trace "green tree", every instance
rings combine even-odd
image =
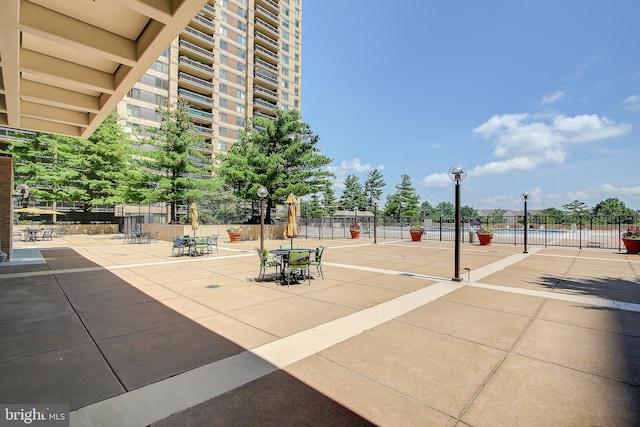
[[[188,106],[183,100],[175,104],[161,110],[163,114],[161,127],[149,129],[154,136],[143,141],[156,149],[141,153],[143,165],[149,172],[142,177],[141,188],[146,188],[148,192],[147,197],[152,201],[164,201],[170,204],[172,222],[177,222],[177,204],[186,203],[197,198],[199,192],[211,187],[211,159],[197,150],[207,148],[205,140],[195,133],[194,125],[189,116]]]
[[[571,202],[563,205],[562,207],[566,210],[571,214],[574,215],[587,214],[590,210],[587,204],[578,200],[575,200]]]
[[[79,191],[75,199],[82,202],[86,212],[97,206],[106,205],[112,205],[129,201],[126,190],[141,171],[133,156],[134,150],[129,136],[118,123],[116,111],[112,111],[91,136],[86,140],[78,140],[79,155],[74,157],[73,169],[80,172],[76,179],[75,185]]]
[[[364,195],[367,202],[370,207],[379,202],[383,192],[382,190],[386,184],[383,179],[382,173],[378,169],[374,169],[369,172],[365,181],[364,190]]]
[[[468,220],[475,219],[478,217],[478,213],[474,208],[467,205],[464,205],[460,207],[460,211],[461,217],[464,220]]]
[[[354,174],[349,174],[344,181],[344,189],[342,195],[339,200],[340,207],[345,210],[366,210],[367,200],[365,197],[364,189],[360,182],[358,177]]]
[[[546,208],[536,213],[535,217],[535,222],[542,224],[563,224],[570,220],[562,211],[556,208]]]
[[[433,209],[432,205],[427,201],[423,201],[420,207],[419,215],[420,219],[423,219],[428,218],[431,214],[433,210]]]
[[[396,190],[395,192],[387,197],[387,202],[384,209],[384,215],[394,217],[401,221],[401,218],[406,217],[411,221],[414,221],[418,218],[420,209],[420,198],[412,184],[411,179],[408,175],[404,174],[401,177],[401,182],[395,186]]]
[[[600,221],[607,223],[616,223],[620,219],[627,222],[637,214],[631,209],[627,208],[625,204],[617,198],[609,198],[596,204],[593,209],[593,213],[596,217],[600,217]]]
[[[313,134],[309,125],[301,121],[300,113],[295,110],[276,110],[276,116],[273,120],[257,117],[244,129],[240,140],[232,146],[228,153],[217,156],[221,163],[218,173],[239,198],[246,200],[257,200],[257,189],[263,186],[268,189],[266,221],[270,221],[271,208],[274,204],[283,203],[290,192],[299,197],[325,190],[331,185],[330,178],[335,175],[324,168],[331,163],[331,159],[321,154],[317,145],[319,137]]]
[[[30,198],[52,202],[82,202],[86,212],[99,205],[110,205],[127,201],[126,190],[138,170],[132,156],[134,151],[128,136],[117,123],[116,111],[110,113],[88,140],[41,133],[36,134],[33,138],[15,141],[10,148],[16,164],[15,173],[16,181],[27,184],[31,187]]]
[[[455,207],[453,203],[449,202],[440,202],[435,208],[435,212],[432,212],[432,217],[436,218],[441,217],[448,217],[452,218],[455,214]]]
[[[43,200],[51,202],[62,201],[74,201],[79,192],[75,184],[79,179],[79,172],[72,167],[78,155],[78,140],[74,138],[42,133],[38,133],[30,137],[12,141],[7,151],[14,158],[14,179],[16,183],[27,184],[30,188],[29,198],[24,200],[25,205],[31,200]]]

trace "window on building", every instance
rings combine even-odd
[[[228,51],[228,43],[226,41],[222,40],[221,39],[219,45],[221,50]]]
[[[289,52],[289,45],[286,43],[282,43],[282,50],[286,52]]]
[[[219,126],[218,131],[219,136],[226,137],[227,135],[227,129],[223,127]]]
[[[237,35],[237,42],[244,46],[246,46],[247,40],[246,38],[240,35]]]
[[[219,57],[220,63],[224,65],[228,65],[228,57],[224,55],[220,54]]]
[[[227,88],[228,88],[226,84],[220,83],[219,84],[219,92],[225,94],[227,93]]]
[[[139,118],[140,116],[140,107],[128,104],[127,103],[126,109],[127,115],[132,117],[136,117]]]
[[[155,78],[155,87],[157,87],[163,89],[168,89],[168,80],[159,78]]]
[[[285,40],[289,40],[289,33],[287,31],[283,30],[282,29],[281,34],[282,38]]]
[[[218,150],[220,151],[224,151],[224,152],[228,151],[227,147],[227,143],[222,141],[218,141]]]
[[[236,104],[236,112],[245,114],[245,109],[244,105],[238,104]]]
[[[282,54],[281,57],[282,62],[285,64],[289,64],[289,57],[286,55]]]
[[[223,108],[227,108],[227,100],[223,98],[219,98],[219,106]]]
[[[219,121],[223,123],[226,123],[227,121],[227,114],[222,112],[220,112],[219,115]]]
[[[140,89],[136,88],[131,88],[129,91],[128,96],[131,98],[140,100]]]
[[[236,89],[236,97],[243,100],[246,99],[246,92],[238,89]]]
[[[222,36],[228,37],[228,29],[226,27],[222,26],[220,26],[220,30],[219,31]]]
[[[282,19],[282,23],[283,27],[288,28],[289,28],[289,21],[285,19]]]
[[[236,125],[239,126],[244,127],[245,125],[245,119],[240,117],[236,117]]]

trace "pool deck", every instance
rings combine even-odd
[[[527,255],[517,246],[463,244],[461,253],[462,283],[453,282],[453,244],[424,241],[318,240],[295,239],[301,247],[328,246],[323,259],[325,278],[287,287],[256,279],[259,268],[255,241],[232,243],[221,237],[219,253],[197,257],[171,257],[171,243],[124,244],[121,236],[70,235],[50,241],[14,242],[19,258],[0,270],[0,403],[69,403],[71,426],[220,426],[246,425],[519,426],[598,425],[635,426],[640,416],[640,256],[609,250],[530,247]],[[274,248],[285,241],[265,241],[266,248]]]

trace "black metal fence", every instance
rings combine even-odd
[[[622,250],[621,235],[626,232],[629,225],[638,225],[640,221],[639,217],[601,216],[576,216],[557,219],[536,216],[527,220],[527,244],[534,246],[558,246],[584,248],[597,248]],[[503,216],[499,221],[489,218],[482,220],[461,219],[462,243],[478,243],[476,232],[483,225],[493,228],[494,234],[492,242],[496,244],[524,245],[524,216]],[[299,238],[330,239],[351,238],[349,227],[354,218],[310,217],[302,217],[298,221]],[[357,221],[361,227],[360,238],[366,239],[395,240],[410,240],[410,228],[413,223],[406,219],[392,219],[379,216],[375,220],[371,217],[358,217]],[[423,230],[422,240],[433,241],[455,241],[455,223],[453,218],[427,218],[418,224]]]

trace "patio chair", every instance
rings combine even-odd
[[[53,230],[51,229],[45,229],[43,232],[42,240],[53,240]]]
[[[310,252],[305,250],[298,251],[292,249],[289,253],[288,260],[286,264],[284,274],[289,287],[292,278],[295,280],[297,276],[304,278],[306,278],[310,287]]]
[[[269,260],[269,252],[267,248],[262,251],[256,247],[255,249],[260,259],[260,268],[259,279],[264,279],[266,272],[267,268],[275,268],[277,276],[280,268],[280,262],[272,260]]]
[[[315,258],[310,262],[311,266],[315,266],[319,274],[324,281],[324,278],[322,268],[322,257],[323,253],[326,248],[325,246],[320,246],[316,248],[315,254]]]
[[[175,256],[173,255],[176,254],[179,256],[184,255],[184,251],[186,246],[184,240],[183,236],[179,236],[174,239],[174,241],[172,247],[172,251],[171,256]]]
[[[219,235],[215,234],[210,236],[209,236],[207,245],[209,245],[207,249],[208,253],[212,253],[212,248],[215,247],[216,251],[216,253],[219,253],[218,244],[218,239]]]
[[[208,247],[209,249],[208,242],[208,237],[204,236],[202,237],[196,237],[195,240],[195,253],[203,255],[206,252],[208,255]]]

